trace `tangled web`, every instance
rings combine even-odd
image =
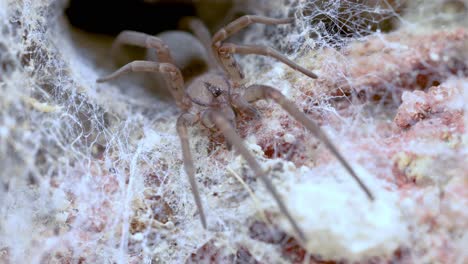
[[[17,1],[0,0],[0,45],[0,238],[0,263],[120,263],[199,262],[242,263],[271,262],[298,263],[310,256],[312,263],[322,260],[339,261],[346,259],[363,262],[400,260],[455,263],[466,258],[462,245],[466,238],[466,212],[459,210],[468,198],[459,188],[466,185],[466,166],[462,162],[467,156],[465,104],[467,92],[468,56],[466,21],[467,1],[344,0],[340,1],[236,1],[239,10],[277,17],[295,16],[294,25],[252,27],[245,31],[243,42],[274,46],[302,65],[317,72],[321,78],[313,82],[295,74],[273,60],[251,56],[239,59],[253,81],[278,87],[331,135],[348,156],[371,172],[365,179],[382,198],[374,205],[365,205],[359,194],[324,150],[278,108],[270,104],[261,104],[264,121],[253,126],[239,125],[248,145],[272,176],[293,212],[317,243],[299,245],[266,192],[257,182],[242,159],[208,136],[206,130],[192,129],[192,145],[202,196],[207,207],[210,231],[202,231],[184,172],[175,124],[179,112],[172,102],[154,95],[136,78],[123,78],[114,83],[95,85],[96,78],[115,69],[107,50],[113,40],[80,32],[70,27],[62,15],[67,0]],[[308,211],[301,207],[304,198],[323,201]],[[331,225],[329,220],[344,219]]]

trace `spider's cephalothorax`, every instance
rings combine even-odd
[[[134,45],[148,49],[150,61],[134,61],[129,63],[110,75],[99,79],[98,82],[108,81],[128,72],[149,72],[158,73],[162,85],[169,90],[182,112],[177,121],[177,129],[181,142],[184,165],[201,219],[202,224],[206,229],[206,220],[195,179],[195,171],[190,148],[187,127],[201,122],[206,127],[220,131],[226,139],[245,159],[257,177],[261,179],[277,203],[281,212],[286,216],[301,241],[307,240],[304,233],[290,213],[274,186],[235,130],[235,113],[240,112],[249,115],[257,115],[257,111],[252,104],[259,100],[266,99],[273,100],[323,142],[356,181],[371,201],[375,198],[323,131],[278,90],[269,86],[256,84],[246,87],[243,84],[244,75],[235,60],[233,54],[254,54],[272,57],[311,78],[318,78],[314,73],[298,65],[273,49],[264,46],[250,45],[238,45],[224,42],[229,37],[252,23],[258,23],[273,25],[291,23],[292,19],[275,19],[266,17],[246,15],[237,19],[221,29],[212,37],[202,22],[194,18],[187,18],[185,23],[199,41],[186,41],[191,37],[187,33],[173,34],[168,33],[160,38],[133,31],[125,31],[119,34],[114,44],[114,49],[122,44]],[[195,58],[193,50],[205,48],[204,59],[209,69],[204,73],[198,76],[185,77],[189,84],[185,87],[183,73],[192,73],[198,70],[187,70],[187,64]],[[166,43],[171,43],[172,53]]]
[[[218,107],[223,104],[228,104],[230,100],[231,91],[232,86],[228,79],[222,75],[217,73],[206,73],[194,79],[188,86],[186,90],[186,94],[191,100],[194,104],[203,107]]]

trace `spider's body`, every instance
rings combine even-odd
[[[195,104],[202,107],[218,106],[222,104],[229,104],[229,98],[232,85],[223,75],[217,73],[213,73],[209,72],[202,75],[194,79],[186,89],[186,94],[191,100]]]
[[[207,115],[211,111],[221,112],[224,117],[235,127],[235,112],[232,103],[232,83],[223,75],[217,72],[208,72],[194,79],[186,88],[186,95],[189,99],[191,103],[191,107],[187,112],[195,115],[195,119],[200,120],[202,125],[210,129],[216,129],[216,127]],[[235,96],[239,96],[236,93]]]
[[[272,57],[284,63],[294,69],[312,78],[318,78],[315,74],[293,62],[271,48],[252,45],[237,45],[223,42],[233,34],[253,23],[260,23],[270,25],[291,23],[293,19],[275,19],[258,16],[243,16],[220,30],[212,37],[206,28],[199,20],[191,18],[184,21],[200,41],[191,43],[186,42],[194,36],[189,36],[185,33],[167,33],[159,38],[142,33],[130,31],[120,33],[114,45],[114,48],[121,44],[128,44],[147,48],[150,54],[149,61],[134,61],[124,66],[109,76],[99,79],[98,82],[107,81],[127,72],[146,72],[159,73],[158,82],[169,90],[182,112],[177,121],[177,131],[181,140],[185,170],[188,176],[203,227],[207,226],[202,204],[195,179],[195,170],[190,149],[188,134],[188,127],[200,123],[208,128],[219,131],[223,134],[229,144],[235,148],[244,158],[257,177],[261,179],[277,203],[281,211],[288,219],[296,233],[302,241],[306,240],[304,233],[291,215],[274,186],[235,130],[236,124],[236,113],[242,113],[253,116],[258,117],[258,112],[253,104],[258,100],[267,99],[273,100],[323,142],[353,177],[371,200],[373,196],[369,190],[362,182],[345,159],[338,151],[322,130],[279,91],[273,87],[262,85],[253,85],[246,87],[244,83],[244,75],[233,55],[237,54],[254,54]],[[197,76],[190,75],[198,70],[189,64],[199,65],[198,60],[204,60],[209,69]],[[179,53],[171,52],[168,43],[178,48]],[[205,53],[198,52],[204,47]],[[184,78],[188,85],[184,86]]]

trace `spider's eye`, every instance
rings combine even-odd
[[[222,93],[220,88],[216,87],[212,92],[214,97],[217,97],[221,95],[221,93]]]
[[[219,97],[222,93],[222,90],[218,87],[215,86],[211,84],[206,82],[205,85],[205,86],[212,94],[215,98]]]

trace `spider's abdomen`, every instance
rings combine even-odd
[[[208,70],[208,66],[206,63],[207,59],[206,51],[198,39],[189,33],[182,31],[165,31],[155,36],[163,40],[165,44],[169,47],[171,56],[174,60],[175,64],[181,71],[186,82]],[[147,53],[147,59],[153,61],[158,61],[155,50],[150,49]]]

